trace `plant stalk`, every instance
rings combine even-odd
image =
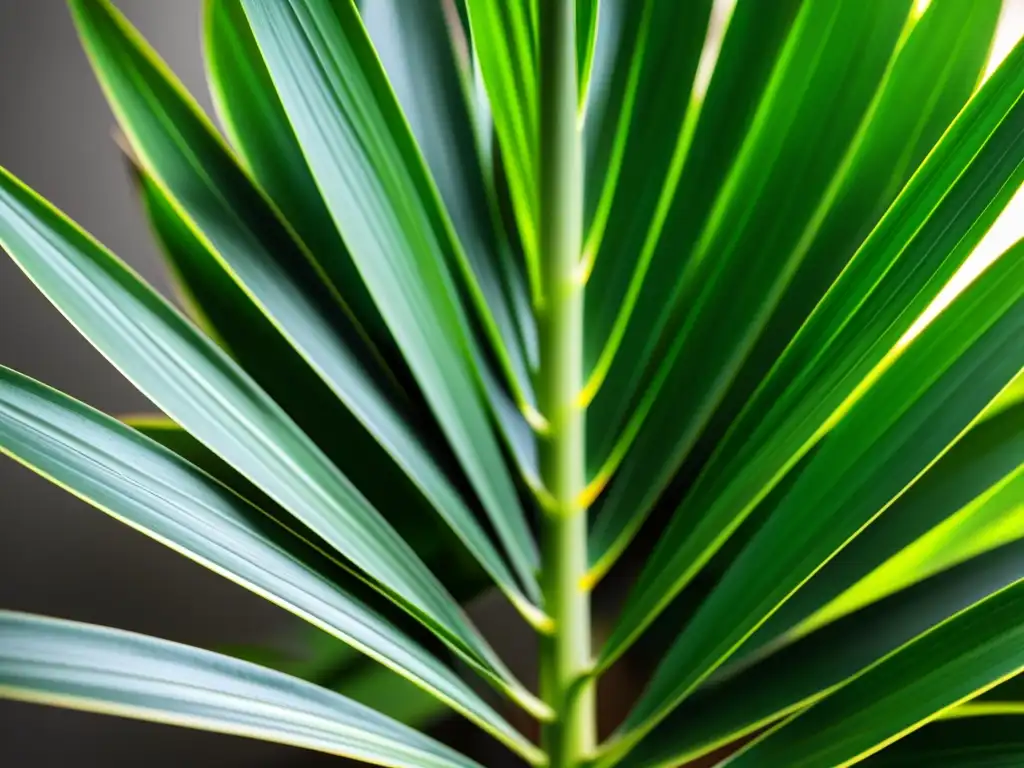
[[[577,74],[574,0],[541,0],[540,7],[540,122],[539,225],[543,306],[539,306],[540,344],[539,404],[550,425],[541,447],[541,472],[551,499],[542,527],[542,586],[546,608],[554,623],[554,631],[540,640],[540,690],[542,699],[556,712],[556,720],[543,726],[542,744],[550,759],[550,768],[580,768],[593,752],[596,736],[596,708],[594,688],[589,672],[591,664],[591,628],[589,594],[581,585],[587,570],[587,513],[580,500],[585,486],[584,412],[578,397],[583,385],[583,288],[579,273],[582,238],[582,174],[580,138],[577,121]]]

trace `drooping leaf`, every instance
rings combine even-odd
[[[949,448],[1024,365],[1024,241],[1007,252],[962,293],[905,351],[831,432],[783,500],[745,548],[663,658],[643,696],[631,712],[611,753],[626,749],[659,722],[809,578]],[[620,629],[602,654],[603,665],[616,657],[626,639],[636,632],[620,619]]]
[[[474,366],[473,341],[447,265],[454,242],[452,229],[414,141],[354,7],[343,3],[243,0],[245,11],[313,175],[360,271],[435,415],[490,518],[529,596],[536,597],[536,546],[491,425]]]
[[[426,736],[344,697],[300,680],[238,660],[183,645],[113,629],[5,611],[0,613],[0,696],[201,729],[287,744],[396,768],[479,768],[479,764]]]
[[[502,686],[517,689],[499,661],[469,623],[457,604],[395,531],[300,429],[245,373],[109,252],[5,171],[0,171],[0,243],[32,280],[90,342],[159,407],[373,580],[384,592]]]
[[[419,645],[341,585],[366,589],[322,552],[288,527],[293,522],[275,506],[263,512],[250,504],[192,464],[117,421],[13,371],[0,366],[0,450],[117,519],[296,614],[413,681],[508,744],[530,755],[530,746],[462,680]]]
[[[796,768],[825,768],[857,762],[926,724],[950,708],[1024,669],[1024,580],[1020,580],[913,641],[847,685],[754,742],[726,764],[735,768],[750,768],[767,764],[792,766]]]

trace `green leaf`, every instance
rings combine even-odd
[[[669,0],[608,0],[602,9],[601,34],[610,39],[602,41],[606,82],[596,86],[594,103],[588,107],[584,131],[587,159],[585,199],[586,238],[583,260],[591,271],[587,285],[586,321],[588,368],[592,367],[610,334],[632,274],[645,266],[644,240],[655,223],[663,195],[668,195],[678,181],[682,160],[675,155],[685,155],[701,112],[708,83],[695,81],[703,48],[708,48],[701,77],[710,77],[717,52],[709,27],[713,0],[680,3]],[[639,166],[649,170],[643,174],[629,171]]]
[[[449,267],[463,279],[460,285],[465,304],[473,306],[504,376],[492,375],[490,360],[477,359],[493,409],[507,443],[516,455],[523,475],[533,484],[531,462],[519,453],[518,434],[531,434],[523,414],[536,415],[536,402],[526,358],[536,356],[536,325],[531,312],[517,312],[516,306],[529,303],[528,289],[503,227],[493,182],[483,166],[487,150],[479,146],[470,111],[470,88],[458,63],[444,9],[447,0],[428,0],[411,4],[396,0],[370,0],[362,9],[362,19],[452,220],[464,258]]]
[[[852,682],[775,729],[726,763],[733,768],[749,768],[766,765],[783,765],[795,768],[825,768],[857,762],[926,724],[950,708],[1024,669],[1024,580],[1020,580],[947,621],[890,656]]]
[[[1024,449],[1024,406],[1018,406],[978,423],[867,528],[816,573],[801,589],[752,636],[743,648],[754,648],[798,627],[802,633],[948,567],[1006,541],[983,536],[986,529],[1013,519],[1014,499],[1019,506],[1021,498]]]
[[[535,301],[540,297],[538,239],[539,129],[538,48],[534,0],[466,0],[476,60],[487,92],[494,126],[499,142],[519,235],[524,249],[531,292]]]
[[[342,696],[288,676],[221,655],[162,640],[102,627],[5,611],[0,613],[0,697],[62,706],[273,741],[396,768],[480,768],[478,764],[422,734]]]
[[[924,727],[860,763],[865,768],[919,768],[924,765],[945,768],[1016,768],[1024,763],[1024,725],[1018,717],[985,717],[954,722],[942,721]]]
[[[428,539],[450,543],[448,554],[457,559],[465,546],[526,615],[538,614],[518,588],[511,573],[461,496],[401,417],[382,402],[363,399],[376,409],[361,412],[373,418],[361,424],[222,267],[212,252],[196,236],[169,199],[145,172],[139,171],[139,182],[151,223],[171,263],[207,309],[207,317],[216,334],[237,361],[349,478],[355,478],[359,489],[408,541]],[[439,526],[430,505],[458,538],[446,534]],[[317,359],[337,360],[326,347]],[[338,370],[328,361],[322,370]],[[332,381],[344,380],[338,374]]]
[[[1024,144],[1018,140],[1024,127],[1024,66],[1024,45],[1017,48],[961,114],[832,287],[723,440],[675,514],[637,582],[616,643],[639,631],[688,581],[781,479],[834,427],[899,355],[905,344],[894,348],[974,247],[1024,179]],[[599,577],[606,565],[599,560],[592,570],[593,579]]]
[[[351,647],[320,631],[314,629],[301,637],[307,652],[300,658],[266,645],[238,645],[216,648],[218,652],[282,672],[339,693],[350,699],[412,727],[422,728],[442,720],[452,713],[434,696],[383,666],[377,664],[354,651]]]
[[[367,575],[388,596],[428,626],[469,661],[517,698],[529,699],[471,625],[454,600],[394,530],[302,431],[247,375],[113,255],[6,172],[0,170],[0,245],[87,339],[154,403]]]
[[[576,7],[577,63],[578,68],[577,75],[580,109],[585,110],[590,79],[590,75],[596,41],[601,4],[599,0],[577,0]]]
[[[831,432],[783,500],[738,557],[663,658],[649,686],[625,722],[613,754],[645,734],[699,684],[811,576],[874,519],[922,473],[933,464],[1024,366],[1024,241],[1006,253],[962,293],[906,350]],[[635,634],[636,605],[630,604],[598,663],[605,667]],[[680,554],[691,554],[687,545]]]
[[[447,266],[454,243],[452,231],[425,166],[356,11],[350,4],[322,2],[268,2],[244,0],[243,4],[274,81],[324,198],[365,280],[425,396],[489,516],[522,582],[535,597],[537,550],[492,427],[474,366],[473,342]]]
[[[340,566],[289,527],[294,523],[275,506],[260,511],[187,461],[117,421],[13,371],[0,366],[0,450],[108,514],[297,615],[413,681],[520,752],[530,754],[531,747],[503,719],[449,669],[342,585],[365,586],[344,572]]]
[[[805,5],[771,80],[749,135],[679,277],[683,290],[663,306],[655,328],[667,330],[656,354],[649,340],[651,378],[636,400],[620,400],[622,407],[634,403],[632,412],[618,411],[626,420],[599,474],[599,484],[615,473],[595,535],[598,544],[617,550],[661,494],[710,422],[797,269],[805,261],[811,243],[825,215],[849,173],[889,81],[901,67],[916,69],[918,61],[902,57],[914,21],[907,21],[912,4],[896,2],[875,6],[855,1]],[[839,73],[844,73],[843,88],[835,88]],[[683,297],[676,311],[672,303]],[[632,398],[632,389],[620,396]]]
[[[416,551],[431,571],[435,573],[455,599],[461,604],[480,596],[492,583],[488,576],[470,556],[461,548],[448,529],[439,524],[431,525],[432,517],[424,517],[424,510],[412,504],[382,508],[382,512],[399,533]],[[279,520],[289,516],[268,496],[209,449],[171,420],[159,415],[130,415],[121,419],[127,424],[215,478],[263,511],[270,512]]]
[[[204,45],[210,89],[218,115],[241,161],[308,248],[320,271],[343,293],[345,301],[380,350],[386,350],[389,361],[399,360],[393,341],[338,232],[310,172],[249,28],[239,0],[204,0]],[[192,120],[176,120],[176,128],[181,131]],[[194,149],[209,143],[190,140],[188,145]]]
[[[686,112],[697,125],[688,127],[693,135],[680,135],[679,153],[673,150],[674,165],[666,187],[659,191],[663,203],[662,224],[642,222],[649,230],[622,234],[646,238],[646,250],[638,250],[635,259],[619,258],[610,247],[603,258],[596,260],[588,284],[586,352],[591,366],[591,388],[586,397],[594,398],[588,409],[588,459],[593,497],[597,496],[611,477],[601,472],[621,431],[621,417],[611,412],[625,402],[613,394],[626,386],[625,378],[641,374],[645,365],[638,357],[651,332],[654,318],[644,312],[656,313],[668,302],[681,266],[679,255],[688,251],[748,131],[764,88],[799,7],[799,0],[788,0],[767,4],[751,0],[739,0],[729,20],[705,98]],[[617,119],[616,94],[626,91],[623,66],[613,67],[609,75],[595,68],[595,91],[586,130],[589,148],[588,167],[605,167],[602,144],[598,140],[609,133],[599,122]],[[642,522],[646,510],[638,509],[635,518],[605,509],[606,499],[598,507],[591,535],[591,561],[604,573]],[[617,317],[626,317],[626,300],[630,291],[634,292],[635,321],[620,321],[621,342],[613,358],[621,363],[607,367],[608,377],[594,393],[598,360],[611,341]],[[608,108],[599,108],[601,81],[608,79]],[[599,174],[589,173],[588,198],[594,204],[593,182],[602,180]],[[609,47],[605,27],[613,22],[603,21],[598,44]],[[620,6],[611,2],[601,19],[614,19],[612,11]],[[624,8],[634,14],[641,4],[625,3]],[[652,27],[653,34],[666,32]],[[616,228],[608,237],[618,237]]]
[[[648,768],[680,765],[744,737],[812,704],[931,628],[1024,577],[1024,543],[1016,542],[978,557],[821,628],[780,648],[767,648],[756,658],[738,661],[739,668],[724,668],[693,694],[638,744],[620,765],[624,768]]]

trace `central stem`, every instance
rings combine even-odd
[[[542,0],[540,22],[540,167],[539,204],[542,305],[540,309],[540,359],[539,404],[550,426],[541,446],[541,466],[544,483],[552,498],[542,529],[543,590],[546,608],[554,622],[554,632],[542,639],[540,673],[541,698],[556,712],[556,719],[543,727],[542,740],[552,768],[579,768],[594,748],[596,735],[594,690],[588,675],[591,658],[589,593],[580,585],[587,570],[587,512],[579,503],[585,484],[584,413],[577,399],[583,385],[583,289],[579,277],[582,219],[582,175],[577,114],[577,84],[574,0]]]

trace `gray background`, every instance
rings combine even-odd
[[[25,610],[121,627],[206,647],[279,637],[295,624],[286,614],[102,515],[7,460],[0,460],[0,608]],[[166,291],[167,282],[110,134],[113,121],[79,46],[62,0],[0,0],[0,162],[98,237],[160,289]],[[147,766],[337,765],[328,758],[235,738],[22,704],[0,702],[0,766]],[[62,318],[7,259],[0,256],[0,361],[113,414],[150,409],[147,403]],[[210,107],[204,83],[199,34],[200,0],[118,0],[118,4],[159,50],[204,106]],[[1024,0],[1012,0],[1007,28],[1024,28]]]

